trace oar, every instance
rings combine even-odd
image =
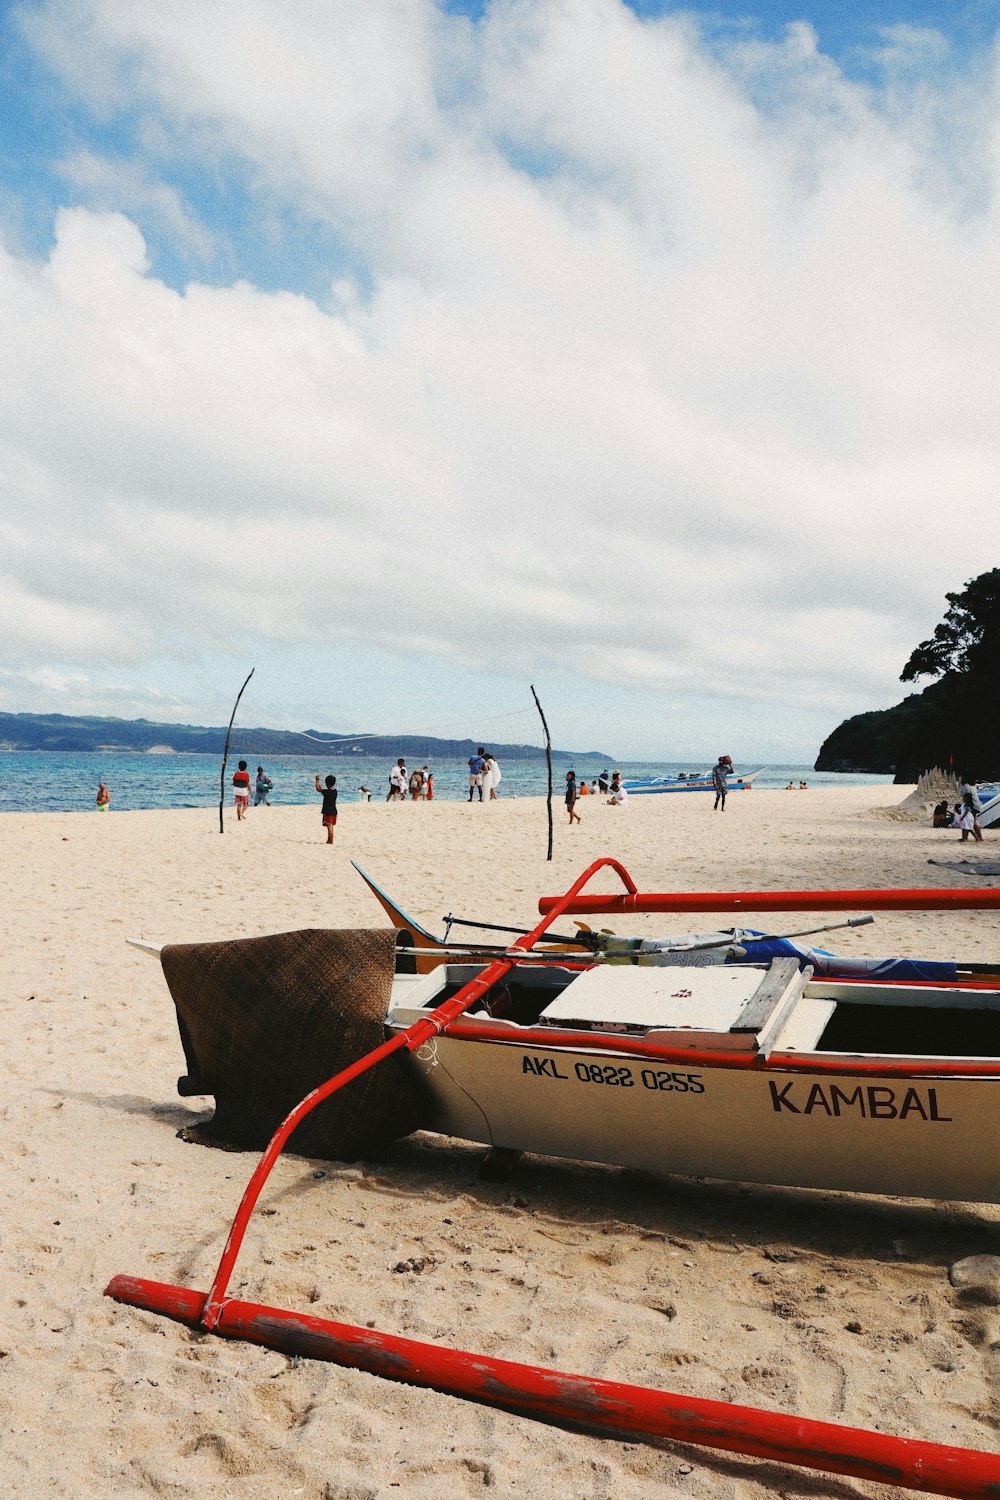
[[[495,923],[458,918],[449,913],[444,919],[445,925],[445,934],[443,942],[447,943],[451,926],[456,925],[477,929],[501,932],[520,937],[527,936],[527,930]],[[579,935],[570,936],[546,933],[545,942],[562,942],[581,947],[588,946],[587,940]],[[582,928],[587,924],[576,924]]]
[[[802,936],[810,936],[841,929],[873,924],[876,920],[873,914],[867,914],[849,918],[845,921],[804,929],[782,934],[761,934],[747,941],[754,942],[783,939],[790,939]]]
[[[844,921],[782,934],[770,934],[764,933],[742,939],[748,944],[759,943],[820,934],[825,932],[874,923],[875,917],[869,914],[848,919]],[[681,953],[702,951],[731,946],[738,948],[742,947],[739,937],[742,929],[733,929],[729,933],[704,941],[677,945],[670,948],[645,950],[649,955],[658,952]],[[639,954],[643,950],[635,948],[634,953]],[[621,955],[611,954],[615,958]]]
[[[445,955],[451,957],[494,959],[499,958],[514,958],[520,963],[525,957],[533,963],[547,963],[556,965],[568,962],[599,962],[604,955],[581,952],[576,954],[559,951],[535,951],[525,954],[519,950],[495,946],[463,948],[443,944],[433,950],[398,946],[395,950],[396,954],[411,956]]]

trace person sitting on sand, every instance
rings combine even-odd
[[[578,823],[582,821],[575,809],[578,795],[578,791],[576,783],[575,772],[571,770],[566,773],[565,802],[569,816],[570,827],[574,822]]]
[[[327,835],[326,844],[334,844],[334,831],[337,820],[337,802],[336,779],[334,775],[327,775],[325,779],[325,788],[320,782],[319,774],[315,772],[315,783],[316,791],[322,795],[323,799],[321,816]]]
[[[932,828],[951,828],[952,812],[947,799],[943,799],[933,808],[932,819]]]
[[[100,781],[96,796],[96,809],[100,812],[105,812],[109,810],[110,804],[110,793],[103,780]]]
[[[370,802],[372,794],[370,790],[364,786],[360,786],[358,790],[360,799],[366,802]]]
[[[234,789],[234,798],[238,821],[243,821],[249,804],[250,790],[250,778],[245,759],[238,762],[238,770],[233,774],[232,782]]]
[[[582,778],[579,784],[578,797],[589,796],[590,794],[590,790],[585,778]]]
[[[616,770],[613,774],[610,785],[607,805],[618,806],[623,806],[627,804],[628,794],[621,781],[621,772]]]

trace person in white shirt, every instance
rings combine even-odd
[[[497,788],[501,778],[501,771],[492,753],[487,751],[485,757],[485,765],[483,775],[483,786],[489,790],[489,800],[498,800]]]
[[[390,772],[390,781],[389,790],[386,801],[400,800],[405,802],[405,792],[408,778],[404,760],[401,756]]]
[[[621,782],[621,773],[616,771],[613,776],[611,781],[608,800],[608,805],[623,806],[627,804],[628,794]]]

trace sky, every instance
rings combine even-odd
[[[290,727],[537,738],[529,683],[537,685],[557,745],[638,758],[808,762],[842,718],[900,701],[902,665],[945,612],[945,594],[997,564],[1000,339],[1000,0],[812,0],[678,7],[655,0],[239,0],[28,0],[0,11],[0,709],[223,723],[249,669],[244,721]]]

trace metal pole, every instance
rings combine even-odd
[[[552,775],[551,742],[548,726],[534,685],[530,685],[533,696],[542,722],[545,735],[546,747],[547,777],[548,782],[547,793],[548,838],[547,851],[547,861],[551,861],[553,856],[553,823],[552,800],[553,782]]]
[[[228,726],[223,755],[220,776],[220,795],[219,812],[220,834],[224,833],[225,774],[232,727],[240,700],[247,685],[254,674],[255,668],[252,668],[241,688],[237,696]]]

